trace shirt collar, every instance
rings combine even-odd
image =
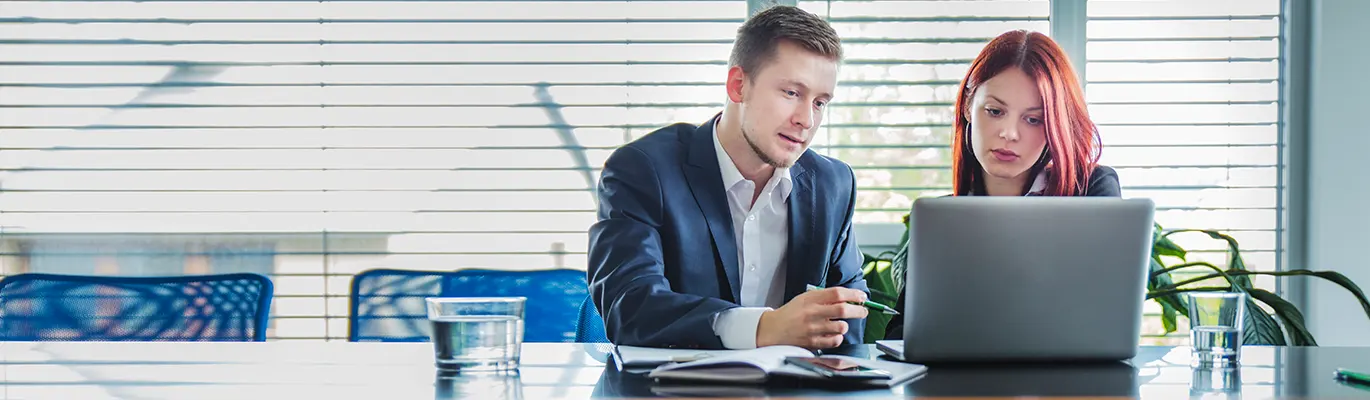
[[[1047,177],[1045,168],[1038,173],[1028,191],[1029,192],[1024,195],[1029,196],[1041,195],[1046,188],[1046,179]]]
[[[718,137],[721,115],[713,120],[713,126],[714,136],[713,141],[723,180],[724,188],[730,190],[746,179],[740,172],[731,158],[723,147]],[[790,168],[776,168],[772,178],[773,182],[779,176],[775,191],[779,192],[781,201],[787,200],[792,190],[792,179]]]

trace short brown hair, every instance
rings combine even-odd
[[[842,51],[840,39],[835,31],[823,18],[793,6],[776,5],[766,9],[749,18],[738,30],[729,61],[729,66],[740,66],[750,79],[775,56],[776,49],[781,41],[789,41],[819,55],[838,61],[842,60]]]

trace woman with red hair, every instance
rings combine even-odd
[[[1041,33],[1017,30],[1002,34],[990,42],[973,62],[962,84],[956,104],[952,162],[954,195],[1020,196],[1025,195],[1065,196],[1121,196],[1116,173],[1109,167],[1097,165],[1101,144],[1097,129],[1088,114],[1081,87],[1065,53],[1052,39]]]
[[[1016,29],[1000,35],[987,44],[971,64],[961,86],[955,106],[956,118],[952,143],[953,188],[956,196],[1121,196],[1119,181],[1113,169],[1098,164],[1101,143],[1097,128],[1089,117],[1081,86],[1065,53],[1048,35]],[[889,340],[903,338],[903,316],[896,316],[887,325],[886,336]],[[896,282],[903,282],[903,263],[895,263]],[[895,309],[904,310],[905,297],[902,289]],[[908,246],[903,250],[895,258],[905,257]]]

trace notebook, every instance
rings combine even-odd
[[[663,364],[687,362],[741,352],[743,350],[706,350],[654,348],[618,345],[614,349],[614,356],[620,370],[627,369],[654,368]]]
[[[814,357],[814,353],[803,348],[791,346],[769,346],[751,350],[736,351],[707,357],[689,362],[664,364],[654,369],[648,376],[654,379],[704,381],[731,383],[764,383],[776,376],[818,380],[831,379],[814,372],[785,363],[785,357]],[[836,355],[823,356],[839,358],[867,367],[880,369],[890,372],[891,379],[845,380],[841,382],[853,384],[890,387],[922,375],[928,369],[923,365],[875,360]]]

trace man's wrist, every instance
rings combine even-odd
[[[769,331],[770,331],[768,323],[770,319],[774,317],[774,310],[767,310],[761,314],[758,320],[756,335],[756,347],[762,347],[769,346],[778,344],[778,343],[770,339]]]

